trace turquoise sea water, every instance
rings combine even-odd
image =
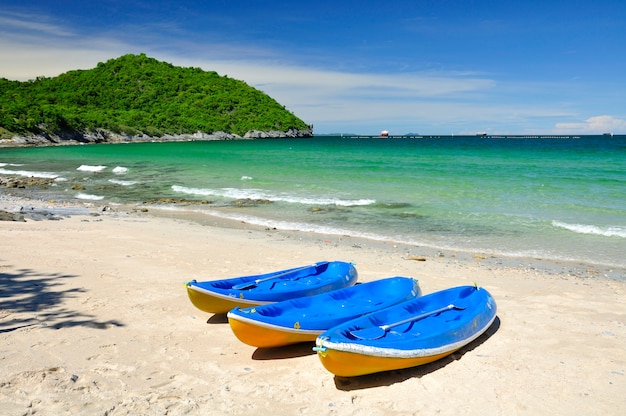
[[[210,215],[230,218],[270,227],[354,236],[426,246],[442,249],[558,260],[570,260],[611,267],[626,267],[626,137],[584,136],[580,138],[521,139],[462,137],[423,138],[357,138],[325,137],[244,141],[207,141],[0,149],[0,174],[55,177],[55,185],[45,197],[60,200],[92,201],[103,204],[134,203],[156,198],[181,198],[212,201],[205,205],[170,205],[171,209],[196,210]],[[72,190],[75,184],[83,185],[84,190]]]

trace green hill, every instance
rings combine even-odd
[[[70,71],[53,78],[40,77],[34,80],[23,82],[0,79],[0,139],[8,139],[14,136],[51,136],[81,141],[94,141],[80,139],[96,132],[110,132],[127,136],[144,136],[156,137],[202,133],[208,134],[220,132],[241,136],[250,131],[274,132],[274,136],[296,131],[302,136],[313,135],[309,126],[266,94],[240,81],[197,68],[182,68],[141,55],[128,54],[99,64],[94,69]]]

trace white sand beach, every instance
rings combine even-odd
[[[0,415],[247,415],[270,414],[293,415],[617,415],[626,413],[626,282],[610,280],[590,268],[584,277],[561,270],[516,266],[516,262],[436,251],[343,237],[277,231],[216,221],[205,226],[184,218],[155,217],[151,212],[101,211],[92,208],[93,215],[72,215],[56,220],[0,221]],[[393,275],[418,278],[424,294],[449,287],[475,283],[489,290],[498,304],[498,319],[485,335],[450,357],[426,366],[353,378],[336,378],[324,369],[308,343],[276,349],[255,349],[236,340],[224,316],[213,316],[193,308],[183,284],[191,279],[206,280],[273,271],[323,260],[353,261],[363,282]]]

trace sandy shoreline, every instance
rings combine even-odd
[[[201,225],[183,218],[156,217],[148,213],[118,209],[102,211],[92,207],[89,215],[69,215],[57,220],[14,222],[0,221],[0,337],[0,415],[41,414],[146,414],[239,415],[276,413],[325,415],[500,414],[560,414],[601,415],[626,413],[626,282],[604,278],[601,271],[580,267],[584,276],[571,272],[570,264],[563,268],[514,265],[508,260],[483,258],[341,237],[327,237],[305,233],[289,233],[210,220]],[[423,367],[350,379],[335,378],[322,367],[309,344],[271,350],[256,349],[240,343],[232,334],[223,316],[212,316],[195,309],[188,300],[182,283],[192,279],[205,280],[281,269],[322,260],[354,261],[362,282],[395,275],[417,277],[424,293],[473,282],[490,290],[498,305],[498,320],[486,335],[451,357]],[[1,200],[9,209],[21,201]]]

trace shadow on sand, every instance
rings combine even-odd
[[[223,314],[215,314],[208,318],[207,323],[208,324],[227,324],[228,322],[227,314],[225,313]]]
[[[0,333],[5,333],[28,327],[35,326],[56,329],[77,326],[87,326],[99,329],[105,329],[112,326],[124,326],[119,321],[107,321],[103,322],[95,320],[93,315],[67,309],[63,307],[64,299],[80,296],[88,290],[80,288],[61,289],[66,280],[77,276],[57,273],[42,273],[29,269],[21,269],[13,273],[0,273]]]
[[[316,346],[314,342],[305,342],[303,343],[294,344],[281,347],[271,348],[257,348],[253,354],[251,359],[258,360],[270,360],[287,359],[301,357],[316,354],[312,347]]]

